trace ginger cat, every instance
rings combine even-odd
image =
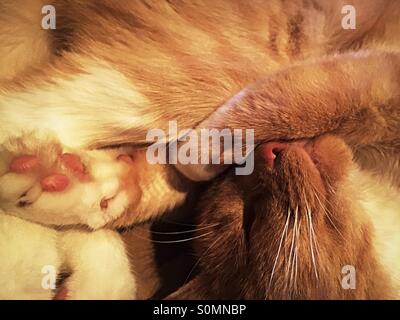
[[[0,174],[0,207],[9,214],[46,225],[70,225],[83,224],[95,229],[107,226],[124,226],[154,217],[184,201],[190,183],[170,166],[149,164],[140,148],[149,144],[145,136],[149,129],[158,128],[167,131],[169,120],[176,120],[181,128],[255,128],[256,143],[310,139],[328,133],[339,136],[351,149],[363,170],[375,171],[388,178],[389,188],[398,187],[399,100],[399,3],[390,0],[370,1],[253,1],[247,4],[240,1],[103,1],[53,1],[57,14],[57,30],[43,30],[40,25],[42,1],[30,1],[30,14],[17,14],[24,6],[23,1],[3,1],[0,15],[5,23],[0,23],[1,72],[3,80],[0,85],[0,139],[2,144]],[[178,166],[179,170],[192,180],[210,179],[221,171],[220,166]],[[344,4],[353,4],[357,11],[357,26],[355,30],[344,30],[341,25],[341,10]],[[135,150],[129,148],[93,150],[131,143]],[[10,31],[10,24],[21,29],[17,40]]]
[[[335,135],[323,135],[318,138],[264,143],[255,150],[255,170],[251,175],[237,176],[232,169],[217,179],[199,200],[200,205],[195,213],[198,224],[211,227],[199,229],[193,237],[197,261],[193,279],[171,295],[168,299],[400,299],[400,233],[400,196],[398,187],[388,177],[394,177],[399,172],[389,165],[396,159],[398,169],[398,155],[377,160],[384,161],[388,167],[385,175],[380,172],[371,172],[360,167],[358,160],[344,140]]]

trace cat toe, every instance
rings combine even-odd
[[[39,165],[39,160],[37,156],[33,155],[23,155],[13,159],[10,164],[9,169],[12,172],[21,174],[28,173],[29,173],[37,169]]]
[[[0,207],[4,208],[6,206],[12,205],[10,206],[18,205],[20,199],[24,199],[27,195],[31,198],[31,191],[36,182],[37,176],[30,174],[19,174],[11,172],[8,172],[0,177]]]
[[[40,184],[39,183],[35,183],[30,189],[21,195],[17,201],[17,206],[20,207],[24,207],[30,205],[36,201],[40,196],[42,193],[42,188]]]
[[[43,191],[50,192],[61,192],[65,190],[69,185],[70,184],[70,180],[66,175],[57,173],[56,174],[52,174],[47,176],[41,180],[41,187]]]

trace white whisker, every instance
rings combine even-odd
[[[295,236],[297,219],[297,215],[295,215],[295,218],[293,224],[292,237],[290,250],[289,254],[288,263],[286,269],[286,273],[288,277],[291,269],[291,264],[293,252],[295,240]],[[289,281],[290,283],[290,278]],[[288,286],[288,283],[287,284]]]
[[[297,253],[298,245],[298,235],[297,237],[298,229],[298,207],[296,207],[295,212],[295,216],[292,241],[293,252],[293,256],[292,254],[289,258],[289,261],[291,257],[290,267],[290,279],[289,283],[292,284],[293,282],[295,267],[295,261]],[[292,248],[291,251],[292,253]]]
[[[312,261],[315,273],[316,278],[318,281],[318,274],[316,260],[314,250],[314,245],[319,256],[317,243],[316,241],[316,237],[313,226],[312,220],[312,216],[310,206],[304,194],[304,198],[306,206],[306,215],[308,222],[309,233],[310,245],[310,249]]]
[[[134,233],[132,233],[133,236],[138,238],[144,240],[154,243],[167,244],[181,243],[191,241],[193,240],[202,238],[214,232],[212,231],[211,231],[204,234],[197,236],[189,238],[177,240],[168,241],[156,240],[151,239],[143,237],[140,236]]]
[[[220,223],[214,223],[216,224],[211,224],[211,225],[195,229],[182,231],[170,232],[163,232],[150,230],[150,233],[154,234],[163,235],[176,235],[181,234],[192,233],[196,231],[199,231],[207,229],[220,225]]]
[[[339,230],[336,225],[333,221],[331,217],[332,213],[327,209],[325,205],[324,206],[318,195],[315,189],[314,192],[315,197],[319,203],[321,208],[324,212],[326,216],[332,225],[342,238],[345,239],[341,232]]]
[[[189,279],[191,275],[195,269],[199,264],[202,258],[217,244],[219,240],[223,239],[224,235],[222,232],[221,236],[217,237],[215,241],[203,252],[191,269],[189,273],[184,282],[185,285]],[[229,227],[230,226],[237,221],[235,221],[235,220],[222,227],[223,228]]]
[[[295,266],[294,283],[294,287],[297,291],[297,284],[298,266],[298,249],[299,241],[300,231],[302,220],[299,220],[299,224],[296,233],[296,241],[295,258]]]
[[[285,235],[286,233],[287,235],[287,230],[289,225],[290,213],[290,209],[289,207],[287,218],[284,227],[284,229],[281,236],[277,254],[276,255],[276,256],[270,278],[268,290],[269,291],[273,278],[275,271],[275,270],[279,256],[283,242]]]
[[[309,230],[310,246],[311,256],[314,269],[316,278],[318,280],[319,278],[317,269],[316,260],[314,252],[314,243],[317,248],[315,240],[315,234],[313,230],[312,219],[311,213],[308,209],[307,211],[307,215],[309,223]]]

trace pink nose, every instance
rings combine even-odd
[[[262,153],[269,167],[272,168],[274,164],[274,161],[279,153],[286,149],[289,145],[289,143],[274,142],[271,142],[261,145]]]

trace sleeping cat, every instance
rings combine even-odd
[[[214,232],[197,239],[199,275],[169,298],[175,299],[222,298],[288,299],[400,299],[400,168],[400,54],[396,52],[377,52],[365,51],[357,54],[343,54],[313,63],[294,66],[250,85],[234,96],[200,124],[196,129],[254,128],[256,142],[261,145],[256,151],[256,168],[251,176],[235,176],[233,170],[219,179],[200,201],[198,223],[214,225]],[[205,179],[222,170],[214,165],[179,166],[191,179]],[[354,267],[355,288],[348,288],[343,282],[346,272]],[[327,89],[326,83],[343,83],[341,87]],[[222,150],[222,158],[233,150]]]
[[[41,30],[39,13],[44,1],[30,1],[32,15],[15,14],[25,5],[19,1],[3,1],[0,15],[8,22],[0,24],[1,59],[0,64],[4,80],[1,84],[0,115],[0,141],[11,141],[3,148],[1,157],[0,206],[10,214],[43,224],[58,225],[83,224],[95,228],[127,225],[149,219],[182,202],[190,184],[171,167],[147,163],[142,151],[129,161],[128,168],[115,175],[97,176],[93,168],[106,156],[110,167],[118,168],[124,151],[106,150],[98,151],[93,148],[130,144],[142,147],[149,143],[145,138],[148,130],[154,128],[167,129],[169,120],[177,120],[181,128],[256,128],[256,142],[310,138],[329,132],[340,136],[349,144],[367,169],[379,170],[396,168],[397,128],[398,70],[399,26],[398,20],[399,4],[395,1],[353,1],[357,14],[357,29],[345,31],[341,25],[341,9],[348,1],[277,1],[244,3],[240,1],[142,1],[53,1],[57,14],[57,30]],[[219,167],[177,165],[179,170],[193,180],[210,179],[220,171]],[[373,150],[394,156],[375,162]],[[18,39],[8,32],[10,24],[22,29]],[[389,178],[396,182],[396,170],[387,170]],[[32,34],[42,44],[39,48],[31,39]],[[54,136],[56,141],[49,143],[48,136]],[[47,139],[37,136],[40,129]],[[373,136],[366,135],[371,125]],[[30,141],[27,146],[16,141]],[[252,82],[244,91],[234,95]]]
[[[202,225],[210,225],[206,232],[199,230],[194,236],[197,275],[168,299],[400,299],[400,214],[400,197],[398,186],[391,184],[382,176],[361,169],[353,159],[351,148],[341,138],[331,135],[324,135],[314,139],[285,142],[271,142],[263,144],[256,149],[256,164],[253,174],[246,176],[236,176],[233,169],[217,179],[200,200],[196,222]]]

